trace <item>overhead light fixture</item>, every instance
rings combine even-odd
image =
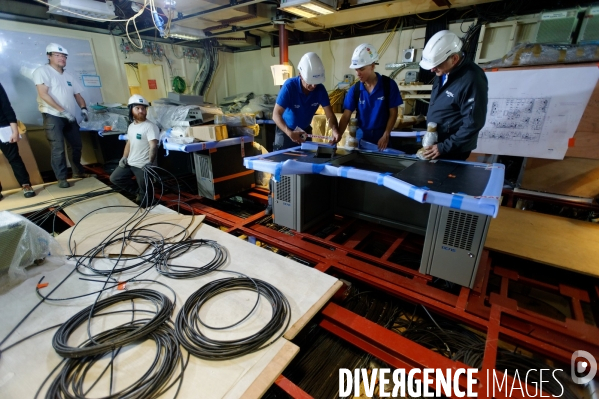
[[[171,25],[169,36],[173,38],[185,40],[199,40],[207,37],[204,31],[199,29],[190,28],[178,25]]]
[[[280,7],[281,10],[294,14],[304,18],[310,18],[333,13],[336,9],[337,5],[337,0],[282,0]]]
[[[85,19],[115,19],[116,17],[114,9],[113,1],[102,2],[91,0],[48,0],[48,4],[49,8],[48,13],[70,17]]]

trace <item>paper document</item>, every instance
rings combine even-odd
[[[6,143],[10,142],[10,139],[12,135],[12,130],[10,126],[5,126],[7,127],[1,127],[0,130],[0,141]]]
[[[568,140],[573,137],[599,77],[599,67],[570,67],[507,71],[487,72],[489,90],[486,123],[479,133],[477,149],[473,152],[493,154],[554,159],[563,159],[568,148]]]

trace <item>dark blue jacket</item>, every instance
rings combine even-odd
[[[471,61],[465,59],[449,73],[446,83],[442,85],[442,77],[436,77],[433,85],[427,118],[427,122],[437,122],[438,148],[442,158],[463,153],[468,153],[476,148],[477,144],[478,134],[484,125],[486,121],[488,84],[484,71],[477,65]]]

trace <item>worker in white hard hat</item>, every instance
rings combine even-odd
[[[465,160],[476,147],[479,131],[483,128],[486,118],[488,85],[486,76],[482,69],[472,61],[466,59],[461,51],[462,41],[457,35],[447,30],[443,30],[432,36],[426,44],[422,54],[421,67],[435,73],[436,77],[433,85],[427,118],[427,122],[437,122],[438,143],[426,148],[423,154],[428,160],[437,158],[459,160]]]
[[[273,113],[273,119],[277,126],[275,140],[273,148],[277,150],[288,148],[301,144],[305,139],[303,132],[310,134],[312,119],[318,107],[322,106],[333,134],[332,141],[336,143],[341,139],[338,128],[337,120],[332,110],[326,89],[322,84],[325,80],[325,73],[323,63],[317,54],[309,52],[302,57],[298,65],[299,76],[286,80],[278,95]]]
[[[51,164],[60,188],[68,188],[66,159],[64,142],[65,140],[72,150],[71,166],[74,178],[90,177],[95,175],[85,173],[81,163],[82,140],[81,140],[78,121],[87,120],[88,114],[85,101],[81,94],[83,90],[78,78],[75,78],[65,70],[67,62],[68,53],[67,49],[57,43],[50,43],[46,48],[48,63],[37,68],[33,74],[33,79],[36,86],[38,95],[37,99],[39,111],[42,113],[45,132],[51,148]]]
[[[341,132],[345,131],[352,114],[355,110],[358,121],[358,130],[356,136],[357,140],[363,140],[377,145],[379,150],[385,150],[388,145],[391,131],[397,119],[399,105],[403,103],[397,84],[390,78],[375,72],[375,66],[379,60],[378,52],[371,44],[365,43],[359,45],[354,51],[349,68],[355,69],[359,82],[350,88],[345,98],[343,106],[344,111],[339,123],[339,128]]]
[[[110,176],[110,181],[120,188],[136,196],[136,201],[144,208],[154,203],[154,192],[151,180],[148,176],[148,169],[155,165],[157,155],[160,132],[158,127],[153,123],[147,120],[147,109],[149,104],[145,98],[140,95],[132,95],[128,101],[130,124],[127,131],[127,141],[122,158],[118,166]],[[133,175],[136,179],[132,180]]]

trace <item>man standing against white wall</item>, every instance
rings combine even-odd
[[[33,78],[38,94],[37,100],[39,110],[42,114],[45,133],[51,147],[51,164],[60,188],[68,188],[64,140],[68,142],[72,148],[72,160],[71,164],[74,178],[94,176],[83,173],[83,168],[81,164],[81,157],[82,143],[78,124],[75,115],[80,113],[82,119],[87,121],[88,113],[85,100],[81,95],[82,88],[78,81],[65,70],[68,54],[67,48],[55,43],[50,43],[46,48],[48,63],[36,69],[33,74]]]

